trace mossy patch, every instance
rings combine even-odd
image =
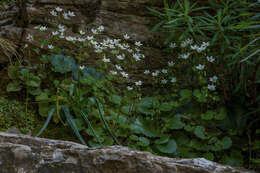
[[[34,128],[35,127],[36,115],[33,111],[29,110],[25,111],[25,107],[22,103],[15,100],[11,100],[1,97],[0,98],[0,131],[6,131],[12,127],[15,127],[21,131],[19,132],[26,134],[31,132]]]

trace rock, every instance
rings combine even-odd
[[[0,133],[0,172],[3,173],[81,173],[249,173],[249,171],[219,164],[207,160],[203,158],[185,159],[174,159],[165,157],[155,156],[147,152],[136,151],[122,146],[115,146],[95,148],[90,148],[76,143],[63,141],[38,138],[18,134]]]
[[[21,134],[20,130],[15,127],[12,127],[6,131],[8,133]]]

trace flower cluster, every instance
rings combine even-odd
[[[42,32],[49,30],[51,31],[52,38],[65,41],[79,46],[83,44],[83,50],[86,46],[91,48],[100,58],[100,62],[104,63],[101,67],[108,67],[108,71],[110,75],[115,76],[114,79],[120,79],[120,77],[125,80],[128,80],[129,86],[127,86],[127,90],[132,90],[134,86],[140,87],[144,83],[140,80],[131,79],[131,83],[129,78],[133,76],[128,72],[128,66],[134,66],[145,58],[145,55],[141,53],[141,49],[143,45],[140,41],[136,41],[132,46],[127,41],[132,38],[126,33],[122,35],[123,40],[119,39],[114,39],[106,37],[102,40],[96,38],[97,35],[101,33],[106,29],[101,25],[96,28],[92,28],[90,33],[84,30],[79,30],[80,33],[71,35],[69,31],[65,25],[61,24],[57,24],[56,29],[50,28],[50,29],[46,26],[37,26],[33,28]],[[65,20],[68,20],[76,16],[74,12],[65,10],[59,7],[55,8],[49,12],[52,16],[61,18]],[[50,39],[46,44],[42,44],[40,48],[44,48],[54,51],[59,47],[55,45],[54,39]],[[32,35],[28,34],[26,38],[31,43],[34,39]],[[79,67],[81,70],[85,68],[83,65]]]
[[[101,64],[112,77],[112,79],[119,80],[127,80],[128,85],[126,90],[132,90],[136,87],[139,87],[143,85],[143,81],[137,79],[135,80],[129,69],[129,66],[135,66],[146,57],[140,52],[143,45],[139,40],[130,45],[127,41],[132,38],[126,33],[122,35],[122,39],[114,39],[107,37],[102,40],[95,37],[106,29],[101,25],[96,28],[92,28],[90,33],[80,29],[77,35],[70,36],[66,26],[62,24],[58,24],[56,30],[52,30],[51,35],[56,38],[78,45],[83,45],[82,47],[86,46],[92,48],[100,59]],[[210,46],[209,42],[204,42],[199,45],[194,43],[193,39],[188,39],[181,42],[179,46],[175,43],[169,43],[170,48],[182,49],[186,51],[178,55],[178,59],[172,59],[168,61],[166,67],[162,69],[152,70],[144,70],[143,74],[153,79],[158,83],[164,85],[168,83],[177,84],[178,80],[176,77],[176,65],[180,62],[188,60],[189,62],[194,59],[197,54],[203,53],[200,57],[204,56],[205,59],[193,61],[198,63],[193,64],[194,70],[199,74],[203,74],[203,71],[207,70],[206,62],[213,63],[216,59],[209,55],[205,55],[205,50]],[[62,17],[65,21],[75,17],[75,13],[71,11],[66,11],[58,6],[56,9],[50,11],[51,16]],[[216,90],[217,76],[214,76],[209,78],[208,90],[212,91]],[[55,44],[50,40],[46,46],[50,51],[55,51]],[[46,26],[36,26],[35,28],[42,32],[49,30]],[[32,42],[35,38],[29,34],[26,36],[27,41]],[[84,66],[80,66],[80,69],[84,69]]]
[[[209,63],[214,63],[215,59],[213,56],[208,55],[205,53],[210,44],[209,42],[202,42],[202,44],[194,44],[194,43],[193,39],[188,39],[183,41],[182,41],[179,46],[175,43],[170,43],[169,46],[171,49],[175,48],[183,53],[181,53],[177,56],[177,60],[176,58],[170,58],[170,59],[167,63],[166,68],[156,70],[152,71],[148,70],[149,69],[143,71],[144,75],[151,75],[155,82],[159,84],[164,85],[170,83],[171,83],[176,86],[177,82],[181,84],[180,80],[177,80],[177,75],[178,71],[182,71],[183,69],[183,64],[188,64],[183,62],[188,61],[189,63],[193,68],[192,68],[196,75],[200,76],[204,78],[207,78],[208,74],[208,70],[207,66],[211,64]],[[209,77],[209,83],[205,87],[210,91],[215,91],[218,78],[215,74],[213,77]],[[199,81],[195,83],[199,86]],[[195,79],[199,79],[201,78],[197,78]]]

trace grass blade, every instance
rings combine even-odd
[[[68,108],[63,106],[61,108],[63,111],[69,124],[73,131],[81,142],[83,144],[87,146],[86,142],[84,140],[80,134],[76,125],[74,121],[75,120],[73,120]]]
[[[49,109],[51,110],[49,111],[47,119],[44,124],[40,130],[35,136],[37,137],[41,135],[48,125],[55,111],[55,108],[51,108],[53,109]]]
[[[100,145],[102,145],[102,143],[100,141],[98,136],[90,122],[86,114],[82,111],[80,111],[81,114],[83,118],[86,122],[90,128],[93,134],[97,140]]]
[[[101,112],[101,107],[100,102],[96,99],[95,99],[98,110],[102,121],[103,121],[105,127],[109,133],[110,135],[116,143],[116,144],[120,145],[119,141],[117,140],[115,136],[111,131],[108,124],[107,123],[104,117],[104,115],[102,111]]]

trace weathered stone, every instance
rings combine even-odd
[[[147,152],[144,152],[132,150],[126,147],[117,146],[94,148],[90,148],[76,143],[56,140],[51,140],[16,134],[4,133],[0,133],[0,172],[3,173],[81,173],[248,173],[251,171],[248,171],[218,164],[207,160],[203,158],[189,159],[175,159],[164,157],[155,156]]]

